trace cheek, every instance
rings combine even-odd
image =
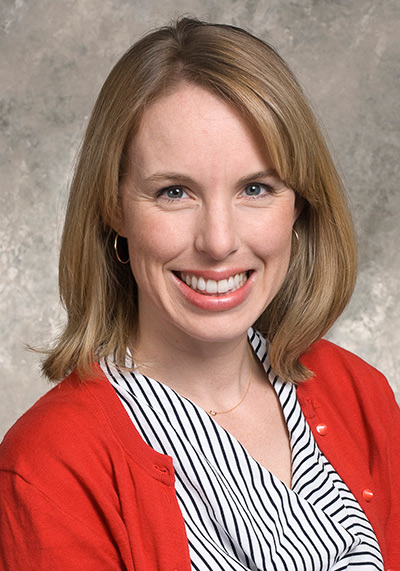
[[[130,224],[130,230],[128,233],[128,239],[131,263],[134,274],[138,271],[147,269],[151,267],[160,267],[164,264],[173,259],[181,252],[184,247],[185,241],[181,231],[179,231],[179,225],[173,225],[166,221],[156,217],[135,217]]]
[[[275,220],[273,224],[265,223],[261,224],[258,228],[254,228],[252,234],[253,251],[257,253],[262,258],[275,259],[281,259],[284,264],[286,258],[289,260],[291,250],[292,236],[291,222],[288,223],[286,220],[282,220],[282,224],[277,224]]]

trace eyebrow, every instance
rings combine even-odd
[[[144,179],[144,182],[155,182],[171,180],[171,181],[179,179],[180,181],[184,181],[188,182],[194,180],[190,177],[176,172],[162,172],[158,173],[155,173]]]
[[[144,179],[144,182],[156,182],[175,181],[179,180],[180,182],[187,183],[195,182],[191,177],[177,172],[162,172],[158,173],[155,173]],[[264,178],[272,177],[280,179],[276,170],[274,169],[268,169],[270,170],[259,171],[251,174],[239,179],[238,184],[239,186],[244,184]]]
[[[274,169],[271,169],[263,171],[259,171],[248,176],[246,176],[239,180],[239,184],[241,185],[264,178],[272,177],[276,178],[280,180],[280,178],[276,170]]]

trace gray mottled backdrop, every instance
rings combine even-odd
[[[270,41],[290,64],[313,99],[318,115],[323,119],[349,192],[359,237],[360,269],[357,289],[349,308],[329,335],[331,339],[357,353],[383,371],[388,377],[396,393],[400,396],[399,357],[400,326],[399,293],[400,271],[400,199],[399,195],[400,91],[400,0],[191,0],[0,0],[1,105],[0,118],[1,207],[0,212],[1,310],[0,347],[0,436],[49,386],[38,374],[39,356],[25,351],[24,343],[41,344],[56,332],[63,317],[57,294],[57,256],[68,186],[74,157],[96,94],[111,67],[130,44],[146,31],[183,13],[189,13],[205,19],[242,26]]]

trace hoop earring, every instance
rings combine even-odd
[[[119,232],[117,232],[115,236],[114,243],[114,247],[115,253],[117,258],[120,263],[125,264],[129,263],[130,259],[128,256],[128,259],[126,261],[122,260],[119,255],[118,250],[118,244]]]
[[[293,257],[297,255],[299,250],[300,242],[299,234],[298,233],[294,227],[292,227],[292,233],[295,239],[294,242],[296,243],[292,243],[292,250],[291,254]]]

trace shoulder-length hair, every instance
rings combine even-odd
[[[185,82],[202,86],[231,104],[261,134],[279,177],[303,199],[304,207],[294,226],[298,237],[293,239],[291,260],[286,278],[279,292],[256,322],[255,327],[267,336],[270,346],[270,359],[275,372],[287,380],[298,382],[311,374],[300,364],[299,357],[331,327],[348,302],[354,288],[356,268],[356,250],[353,227],[342,184],[320,129],[301,88],[286,64],[271,46],[240,28],[183,18],[173,24],[149,33],[132,46],[112,69],[96,101],[81,149],[71,187],[61,247],[59,271],[60,296],[67,311],[67,325],[43,362],[43,371],[52,380],[61,379],[76,367],[82,372],[87,372],[93,360],[112,353],[118,365],[124,365],[128,347],[134,355],[138,319],[136,283],[129,266],[118,262],[113,249],[115,233],[111,223],[119,209],[120,182],[127,145],[137,130],[146,107],[158,98]]]

